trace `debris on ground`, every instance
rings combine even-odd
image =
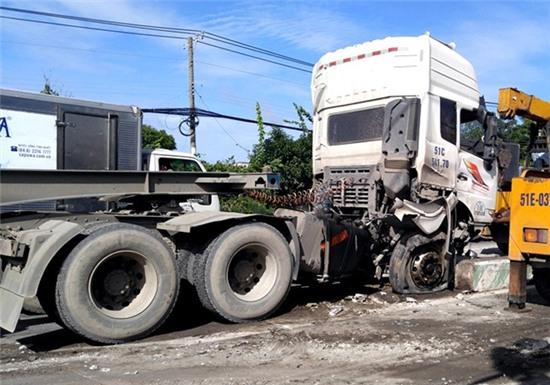
[[[120,345],[98,346],[78,340],[48,320],[42,325],[32,319],[27,329],[2,336],[0,354],[0,375],[2,385],[15,385],[39,383],[91,383],[110,385],[130,383],[134,385],[162,384],[217,385],[265,385],[288,384],[327,385],[335,383],[354,385],[369,383],[380,385],[417,384],[465,385],[475,383],[510,385],[522,383],[527,373],[532,384],[547,383],[550,376],[550,336],[548,326],[550,307],[536,302],[530,303],[531,312],[519,314],[502,311],[507,299],[506,291],[488,294],[474,293],[461,300],[455,297],[458,293],[446,292],[431,296],[414,296],[416,302],[406,301],[407,296],[397,295],[388,290],[385,295],[366,288],[364,292],[357,288],[348,300],[349,290],[335,300],[334,295],[317,302],[318,296],[305,297],[302,292],[297,293],[298,304],[287,312],[263,321],[238,325],[219,323],[213,320],[197,326],[161,330],[155,335],[139,341]],[[59,334],[54,343],[45,337],[53,332]]]
[[[368,296],[364,294],[358,293],[356,293],[352,298],[352,302],[357,303],[364,303],[368,300]]]
[[[329,314],[332,318],[333,317],[344,311],[344,307],[340,305],[338,305],[333,307],[332,307],[329,312]]]
[[[550,356],[550,337],[543,339],[532,339],[528,338],[520,341],[515,344],[515,349],[519,350],[520,354],[527,355],[538,355],[542,353],[546,353]]]

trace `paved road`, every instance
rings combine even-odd
[[[280,316],[261,322],[243,325],[224,324],[214,321],[197,307],[182,302],[166,327],[155,335],[142,341],[119,346],[96,346],[85,343],[42,317],[25,317],[17,332],[3,336],[0,358],[0,374],[3,385],[16,384],[275,384],[287,383],[308,384],[356,384],[367,383],[392,384],[550,384],[550,307],[531,289],[529,293],[529,312],[520,314],[505,311],[506,291],[481,294],[445,293],[434,296],[414,298],[394,295],[386,288],[328,286],[322,289],[295,288]]]

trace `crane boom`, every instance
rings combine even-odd
[[[503,88],[499,90],[498,112],[501,118],[506,119],[511,119],[517,116],[524,117],[540,123],[545,124],[550,120],[550,102],[544,100],[532,95],[527,94],[514,88]]]

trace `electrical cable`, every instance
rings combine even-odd
[[[220,118],[238,121],[248,123],[257,124],[257,121],[253,119],[249,119],[235,116],[222,114],[211,111],[195,108],[195,116],[205,117]],[[190,108],[153,108],[151,109],[140,109],[145,113],[155,113],[171,115],[188,116],[190,115]],[[304,130],[298,127],[275,123],[267,122],[264,121],[264,125],[274,127],[303,132],[305,131],[310,132],[312,131],[309,129]]]
[[[249,155],[250,151],[250,150],[241,145],[222,125],[216,117],[214,117],[214,119],[217,124],[228,137],[234,142],[236,146],[242,149],[248,153]],[[199,98],[205,106],[206,108],[210,109],[206,102],[202,96],[199,92],[195,90],[196,94],[200,97]]]
[[[63,50],[89,52],[99,54],[113,55],[159,59],[165,60],[180,61],[172,57],[140,54],[128,52],[105,50],[101,50],[90,48],[83,48],[71,46],[63,46],[28,42],[22,41],[17,41],[3,40],[2,44],[24,45],[42,47]],[[259,73],[235,68],[228,66],[221,65],[200,60],[194,60],[198,63],[210,66],[224,69],[236,72],[282,82],[299,86],[303,86],[303,84],[275,77],[273,77]]]
[[[166,35],[137,32],[94,27],[63,23],[31,19],[20,18],[8,16],[0,15],[0,18],[5,19],[35,23],[49,25],[82,29],[96,31],[117,33],[129,35],[163,38],[182,40],[188,39],[186,37],[180,36]],[[211,46],[223,50],[231,52],[255,59],[274,64],[287,68],[309,73],[311,73],[311,70],[307,70],[271,60],[248,54],[227,48],[222,47],[208,43],[198,41],[199,43]]]
[[[71,24],[54,22],[41,20],[21,18],[8,16],[0,15],[0,18],[5,19],[43,24],[50,25],[74,28],[97,31],[118,33],[122,34],[131,35],[152,37],[165,38],[175,39],[180,40],[184,40],[187,38],[182,36],[165,35],[145,33],[138,32],[117,30],[111,29],[94,27],[77,25]]]
[[[292,69],[305,72],[307,73],[311,73],[311,70],[308,70],[296,67],[282,63],[278,62],[252,55],[228,48],[219,46],[209,43],[207,43],[203,41],[197,41],[198,43],[209,46],[213,47],[230,52],[242,55],[248,57],[267,62],[275,64]]]
[[[128,28],[141,29],[191,35],[196,35],[201,37],[211,39],[226,44],[235,46],[244,49],[249,50],[269,56],[275,57],[279,59],[310,67],[313,67],[313,64],[308,62],[275,52],[245,43],[239,41],[206,31],[195,29],[159,26],[144,24],[133,23],[93,18],[76,16],[47,12],[0,6],[0,9],[8,11],[34,15],[65,19],[85,22],[123,27]],[[29,21],[33,19],[20,20],[23,21]]]

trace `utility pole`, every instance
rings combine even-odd
[[[190,112],[189,116],[190,144],[191,154],[196,155],[197,154],[196,141],[196,124],[195,101],[195,95],[194,72],[193,45],[193,38],[189,37],[187,42],[188,54],[188,86],[189,106]]]

